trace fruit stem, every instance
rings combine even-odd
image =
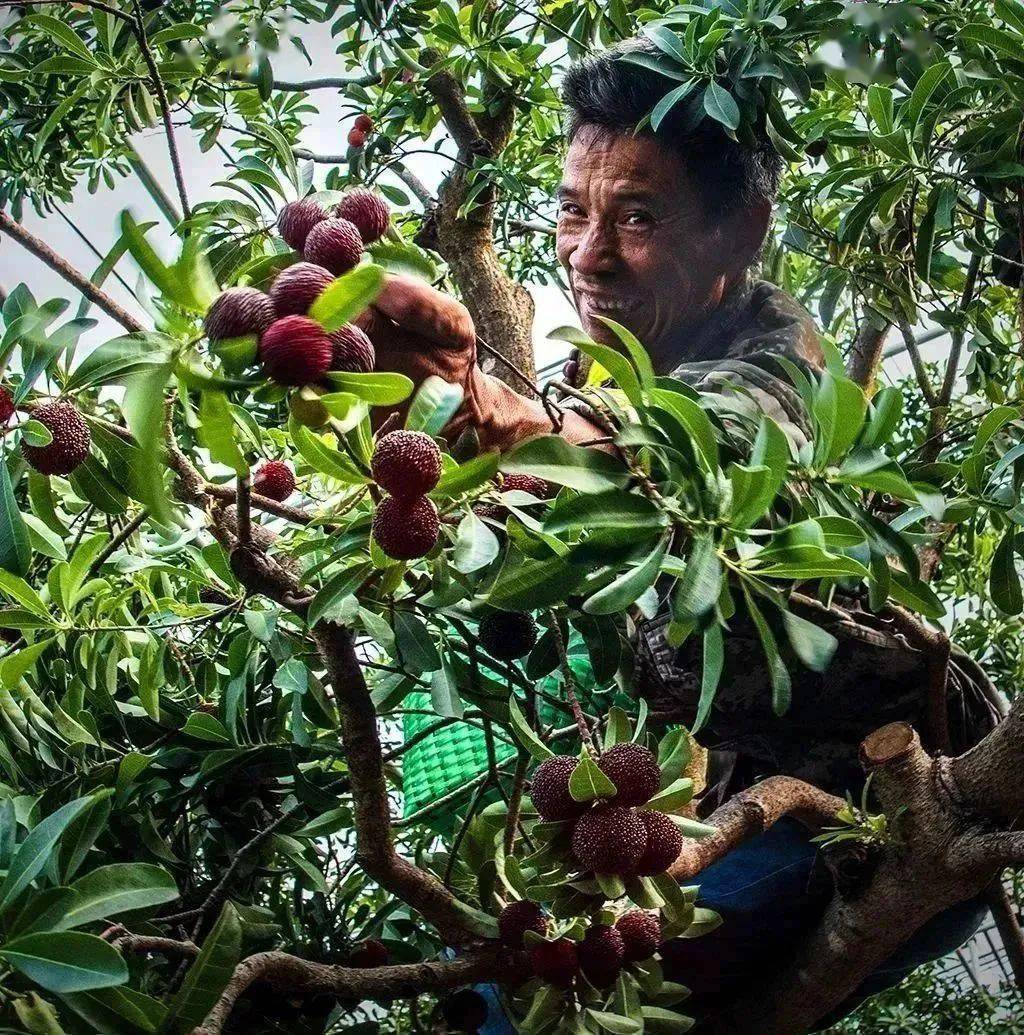
[[[553,610],[549,610],[553,634],[563,676],[566,698],[580,733],[584,745],[593,757],[600,754],[575,692],[575,678],[568,661],[566,646],[559,614]]]

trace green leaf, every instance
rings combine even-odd
[[[27,573],[31,562],[31,552],[27,528],[16,501],[7,464],[0,458],[0,569],[0,591],[13,595],[8,587],[17,584],[12,582],[5,585],[6,577],[13,578]],[[46,616],[48,612],[33,590],[29,596],[39,602],[41,616]],[[25,604],[30,610],[34,610],[34,604]]]
[[[101,463],[94,456],[90,456],[69,475],[69,481],[76,494],[94,506],[103,513],[113,515],[123,514],[128,508],[128,498]]]
[[[695,401],[677,392],[662,388],[655,388],[650,393],[652,403],[667,411],[681,423],[691,438],[699,461],[706,470],[715,471],[719,468],[718,448],[714,427],[703,408]]]
[[[416,672],[434,672],[441,667],[440,657],[431,634],[424,622],[410,611],[397,609],[394,614],[394,626],[397,650],[401,663]]]
[[[311,627],[325,617],[330,617],[330,612],[338,603],[354,594],[372,571],[372,565],[368,562],[348,566],[335,573],[317,592],[310,605],[307,615],[307,624]]]
[[[44,123],[34,136],[32,155],[33,162],[39,162],[47,141],[69,113],[74,106],[79,103],[89,87],[88,80],[80,85],[70,94],[57,104]]]
[[[674,782],[681,774],[692,758],[692,748],[690,735],[685,728],[678,727],[665,735],[660,742],[658,748],[658,762],[661,775],[661,786],[665,787]]]
[[[206,307],[203,300],[197,297],[193,284],[188,277],[182,277],[173,265],[166,264],[158,255],[146,239],[146,234],[156,223],[138,224],[130,211],[126,209],[121,214],[121,224],[122,234],[133,258],[148,278],[166,298],[185,309],[198,314],[204,314]]]
[[[396,405],[406,400],[412,394],[414,383],[403,374],[388,372],[356,373],[332,371],[325,376],[337,388],[375,406],[387,406]]]
[[[347,455],[328,445],[321,437],[297,422],[294,418],[290,418],[288,428],[293,442],[302,457],[316,470],[345,484],[356,485],[370,484],[370,478],[360,472]]]
[[[200,428],[199,433],[200,442],[209,451],[211,459],[232,469],[240,478],[249,474],[249,467],[236,442],[235,424],[226,395],[222,391],[201,391],[199,411]]]
[[[496,450],[482,454],[462,464],[444,468],[440,481],[430,495],[435,498],[453,498],[468,492],[493,479],[498,470],[500,455]]]
[[[992,26],[984,23],[970,23],[962,28],[958,34],[960,39],[981,44],[993,50],[1001,56],[1019,61],[1021,56],[1021,36]]]
[[[831,633],[812,622],[801,617],[786,609],[782,609],[782,618],[791,646],[798,657],[807,667],[816,672],[824,672],[830,664],[838,646],[838,641]]]
[[[498,555],[500,548],[499,542],[493,531],[474,513],[470,510],[460,522],[457,531],[452,563],[456,570],[464,574],[469,574],[490,564]]]
[[[642,532],[659,531],[668,523],[668,517],[646,497],[623,490],[611,490],[603,493],[578,496],[559,500],[547,515],[544,521],[545,530],[554,534],[597,527],[629,528]]]
[[[19,427],[24,440],[29,446],[40,447],[48,445],[54,440],[52,434],[46,426],[34,419],[30,419],[23,422]]]
[[[779,653],[775,637],[745,584],[743,590],[749,613],[755,625],[766,657],[772,688],[772,706],[775,714],[781,716],[788,711],[791,699],[791,678]]]
[[[520,445],[503,458],[501,466],[505,472],[533,475],[553,483],[570,487],[586,493],[596,493],[625,486],[629,480],[629,473],[620,461],[605,453],[575,445],[558,436],[548,435],[531,439]]]
[[[199,955],[189,968],[180,989],[169,1004],[167,1013],[159,1029],[160,1035],[186,1035],[202,1023],[231,978],[241,955],[241,925],[235,907],[228,901],[224,906],[219,918],[205,941]]]
[[[530,726],[515,697],[511,696],[508,701],[510,724],[512,734],[521,746],[533,757],[541,761],[553,756],[554,752],[544,744]]]
[[[1016,567],[1015,553],[1018,530],[1016,526],[1010,525],[1000,541],[993,555],[989,579],[989,589],[992,601],[1005,615],[1017,615],[1024,611],[1024,597],[1022,593],[1020,577]]]
[[[56,928],[60,930],[76,927],[125,912],[152,907],[176,900],[178,896],[178,890],[174,880],[168,872],[159,866],[145,863],[115,863],[95,869],[81,877],[70,886],[78,897]]]
[[[704,632],[703,641],[701,693],[696,716],[691,730],[695,734],[703,727],[711,710],[724,666],[724,644],[721,627],[716,623],[712,623]]]
[[[231,739],[226,728],[215,716],[202,712],[193,712],[188,717],[181,731],[203,741],[231,744]]]
[[[126,987],[113,987],[62,995],[63,1002],[91,1026],[89,1030],[106,1035],[152,1035],[166,1011],[158,1000]]]
[[[635,567],[623,572],[608,585],[596,592],[585,601],[582,607],[583,611],[589,614],[614,614],[622,611],[637,600],[656,580],[661,570],[661,566],[668,548],[669,537],[661,539],[644,560]]]
[[[740,122],[740,110],[733,96],[715,81],[711,79],[704,94],[704,107],[707,114],[713,119],[732,130],[736,130]]]
[[[902,125],[913,138],[915,134],[925,107],[935,91],[952,71],[949,61],[940,61],[928,67],[919,78],[910,97],[901,108],[900,119]]]
[[[383,285],[384,272],[381,267],[371,263],[362,265],[338,278],[321,293],[309,310],[309,317],[319,323],[329,332],[338,330],[366,309],[376,297]]]
[[[693,79],[681,84],[664,95],[655,106],[650,115],[650,127],[656,134],[661,124],[675,106],[680,103],[692,94],[697,84]]]
[[[0,947],[0,956],[41,987],[56,993],[67,993],[122,984],[128,979],[128,970],[125,961],[113,946],[96,936],[74,931],[32,933],[16,938]]]
[[[885,135],[893,132],[894,127],[893,118],[893,94],[890,88],[877,84],[872,84],[868,89],[867,100],[868,110],[879,134]]]
[[[589,802],[601,798],[612,798],[616,792],[616,786],[604,773],[585,750],[580,754],[580,760],[570,776],[569,789],[571,797],[578,802]]]
[[[612,347],[595,342],[588,336],[570,327],[563,327],[551,332],[547,337],[570,341],[576,345],[581,351],[590,356],[604,369],[633,405],[639,407],[643,401],[643,395],[639,378],[636,371],[628,358]]]
[[[694,1019],[657,1006],[645,1005],[640,1009],[643,1022],[643,1030],[651,1035],[680,1035],[691,1030],[696,1023]]]
[[[677,620],[687,622],[698,622],[714,608],[721,590],[722,566],[717,553],[715,542],[708,536],[699,536],[694,539],[692,549],[681,578],[678,583],[672,603],[673,615]]]
[[[600,1028],[609,1032],[613,1035],[639,1035],[643,1030],[643,1024],[639,1020],[604,1011],[588,1008],[586,1013]]]
[[[166,363],[141,369],[133,374],[127,385],[122,406],[122,412],[139,449],[139,468],[135,473],[135,483],[141,499],[158,522],[169,525],[173,516],[163,477],[166,468],[164,442],[164,394],[172,365]]]
[[[694,787],[693,779],[686,777],[681,777],[665,788],[661,790],[648,801],[644,807],[652,810],[670,813],[688,804],[692,800]]]
[[[367,250],[373,262],[391,273],[410,274],[431,282],[437,281],[439,276],[438,267],[427,251],[407,241],[401,243],[382,238],[369,246]],[[377,187],[383,193],[390,193],[390,186],[378,182]],[[401,204],[408,204],[408,198],[404,202],[392,196],[391,200]]]
[[[44,819],[32,829],[17,849],[0,889],[0,912],[9,907],[42,870],[65,830],[72,821],[96,800],[94,796],[86,796],[70,802]]]
[[[464,391],[460,385],[448,383],[438,376],[432,375],[425,379],[417,390],[406,417],[405,425],[407,429],[421,431],[431,436],[439,435],[462,405]]]
[[[492,584],[487,600],[492,606],[507,610],[531,610],[560,602],[586,578],[587,573],[581,565],[576,565],[563,556],[521,560],[510,554]]]
[[[464,713],[464,706],[460,696],[455,676],[451,666],[446,657],[442,656],[440,666],[431,675],[431,702],[433,709],[438,715],[448,718],[461,718]]]

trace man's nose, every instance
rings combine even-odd
[[[615,237],[597,222],[589,225],[580,238],[577,247],[570,253],[569,264],[574,272],[584,277],[611,272],[615,269],[618,259]]]

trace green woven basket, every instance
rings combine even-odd
[[[453,723],[427,736],[403,755],[404,817],[424,812],[432,823],[444,825],[465,797],[455,794],[488,768],[486,739],[483,730],[476,726],[463,723]],[[584,708],[600,688],[595,687],[588,652],[581,638],[575,635],[569,641],[567,652],[570,667],[575,677]],[[406,714],[403,718],[403,737],[407,741],[437,720],[430,712],[430,696],[416,692],[405,697],[404,708],[423,710],[429,714]],[[564,710],[541,698],[538,708],[540,719],[547,725],[565,726],[573,721],[567,705]],[[515,756],[517,748],[499,728],[494,730],[496,761],[500,764]],[[538,689],[552,696],[559,696],[560,678],[548,676],[538,684]],[[568,742],[564,750],[575,750]],[[436,812],[428,811],[436,803]]]

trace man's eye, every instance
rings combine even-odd
[[[560,207],[559,211],[559,215],[566,215],[577,216],[582,214],[579,206],[569,202],[563,202]]]
[[[629,225],[642,225],[650,222],[650,217],[647,213],[638,211],[628,213],[625,218],[625,222]]]

